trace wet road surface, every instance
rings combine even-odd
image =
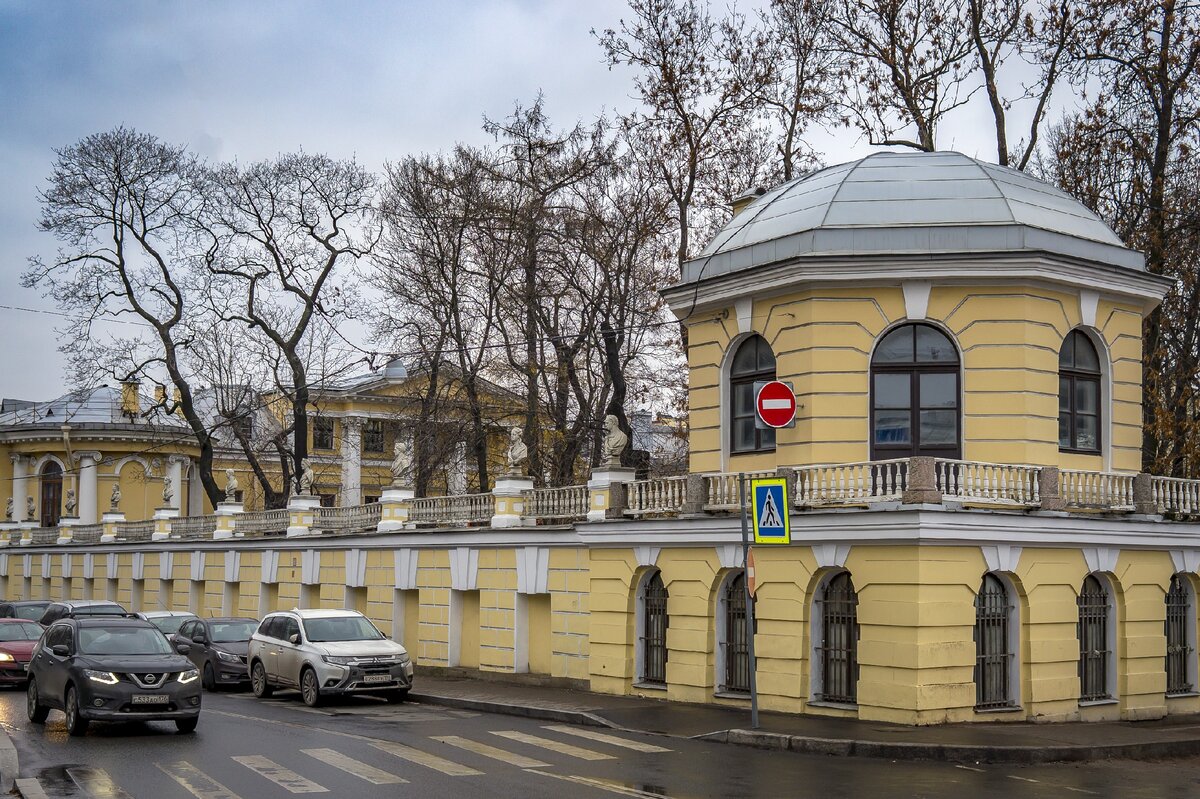
[[[1118,761],[1026,767],[893,761],[763,751],[710,742],[583,727],[408,703],[395,707],[365,698],[348,699],[320,709],[306,709],[290,691],[264,702],[246,694],[206,694],[200,726],[194,735],[177,735],[172,724],[94,725],[85,738],[70,739],[57,711],[44,726],[27,722],[22,691],[0,692],[0,723],[17,748],[26,795],[88,799],[283,799],[310,793],[336,797],[508,797],[598,799],[622,796],[646,799],[705,797],[910,797],[990,799],[1097,796],[1131,798],[1200,797],[1200,759],[1139,763]]]

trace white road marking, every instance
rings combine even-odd
[[[312,793],[329,792],[326,788],[299,775],[264,756],[255,755],[251,756],[234,756],[232,759],[278,785],[291,793]]]
[[[638,741],[625,739],[620,737],[596,731],[589,728],[575,727],[569,725],[562,724],[558,725],[544,725],[544,729],[588,739],[641,752],[652,753],[664,753],[674,751],[664,747]]]
[[[372,745],[381,750],[406,760],[441,772],[450,776],[467,776],[482,775],[483,772],[399,743],[372,740]]]
[[[955,767],[960,769],[967,770],[979,773],[983,773],[986,771],[983,769],[975,768],[963,765],[956,765]]]
[[[1073,787],[1067,786],[1063,786],[1066,790],[1078,793],[1081,793],[1091,795],[1097,795],[1097,793],[1089,790]]]
[[[517,731],[490,731],[496,735],[551,750],[563,754],[585,760],[606,760],[615,759],[614,756],[541,737]]]
[[[39,781],[35,778],[23,778],[15,780],[15,785],[21,796],[25,799],[49,799]]]
[[[300,750],[305,754],[317,760],[351,774],[375,785],[400,784],[409,782],[404,779],[383,770],[357,760],[331,749],[324,748]]]
[[[1016,780],[1023,781],[1031,783],[1039,783],[1039,781],[1034,779],[1021,777],[1014,775],[1006,775],[1008,778]]]
[[[119,787],[105,770],[91,767],[68,768],[66,772],[73,782],[90,797],[97,799],[133,799],[133,797]]]
[[[229,790],[226,786],[214,780],[186,761],[182,761],[171,764],[156,764],[158,768],[173,779],[186,790],[198,799],[241,799],[238,795]]]
[[[643,791],[617,783],[599,779],[570,775],[564,775],[543,771],[533,771],[529,772],[594,788],[634,799],[663,799],[662,794]]]
[[[479,742],[457,736],[433,736],[432,739],[490,758],[498,760],[520,768],[540,768],[549,767],[550,764],[528,757]]]

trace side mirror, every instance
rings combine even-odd
[[[192,641],[197,644],[202,644],[207,643],[206,635],[202,632],[195,632],[192,637]]]
[[[299,633],[293,633],[288,638],[289,642],[294,645],[299,645],[300,641],[300,637]]]
[[[51,652],[58,657],[67,657],[70,653],[69,646],[62,644],[51,646]]]
[[[181,654],[189,654],[191,647],[186,644],[181,643],[176,645],[176,650]]]

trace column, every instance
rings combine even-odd
[[[26,509],[27,487],[26,482],[28,463],[28,458],[20,454],[13,454],[10,456],[13,466],[12,492],[13,504],[13,521],[19,522],[26,521]]]
[[[361,435],[364,420],[360,417],[344,417],[341,421],[341,485],[340,506],[345,507],[361,505],[361,462],[362,454]]]
[[[467,494],[467,481],[466,444],[463,440],[455,443],[450,464],[447,473],[447,495],[452,496]]]
[[[79,464],[78,482],[77,512],[81,524],[94,524],[99,523],[98,512],[98,463],[101,457],[100,452],[79,452],[74,455]]]
[[[177,508],[183,508],[183,473],[190,465],[190,460],[187,456],[171,455],[168,459],[168,474],[174,496],[170,507]]]

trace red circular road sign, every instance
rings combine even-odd
[[[774,428],[786,427],[794,420],[797,408],[795,396],[791,388],[786,384],[780,381],[770,381],[761,386],[756,397],[756,407],[759,418],[767,425]]]

